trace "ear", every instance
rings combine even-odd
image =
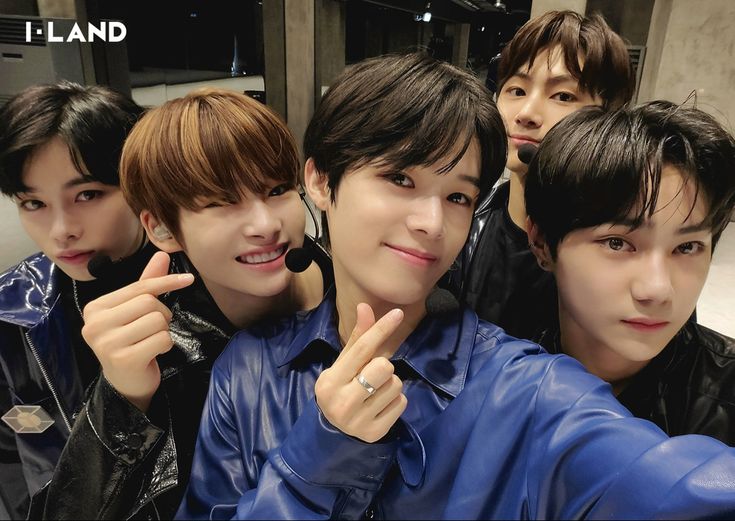
[[[171,253],[182,251],[183,247],[173,236],[167,229],[165,225],[159,220],[148,210],[142,210],[140,214],[140,220],[145,230],[149,240],[157,247],[164,252]]]
[[[304,179],[306,192],[314,203],[316,207],[322,211],[326,211],[331,203],[330,191],[328,185],[328,176],[317,169],[312,157],[306,161],[304,172]]]
[[[526,224],[526,228],[529,241],[529,247],[536,258],[540,268],[546,271],[553,271],[554,263],[550,250],[543,235],[536,224],[527,216]]]

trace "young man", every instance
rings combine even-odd
[[[590,372],[611,383],[619,401],[637,416],[653,421],[670,435],[693,433],[709,435],[735,446],[735,341],[688,320],[693,311],[707,275],[714,248],[735,207],[735,139],[703,111],[662,102],[653,102],[608,114],[598,110],[584,110],[565,119],[547,135],[527,173],[525,192],[532,248],[542,269],[554,274],[559,292],[559,325],[544,332],[539,342],[551,352],[563,352],[577,358]]]
[[[80,335],[83,307],[91,300],[138,278],[154,250],[145,244],[145,232],[119,189],[118,164],[123,141],[142,111],[133,101],[104,87],[88,87],[67,83],[26,88],[0,109],[0,190],[17,204],[21,224],[42,251],[0,275],[0,378],[2,382],[0,404],[3,469],[0,473],[0,517],[26,519],[29,500],[50,480],[62,450],[68,440],[74,420],[85,399],[85,391],[99,375],[99,363]],[[87,264],[98,253],[118,260],[115,278],[94,278]]]
[[[735,514],[735,451],[707,437],[669,439],[653,424],[632,417],[609,392],[610,387],[569,357],[547,355],[538,345],[514,339],[468,310],[427,316],[425,299],[462,247],[470,226],[475,202],[499,176],[506,155],[502,121],[482,84],[469,73],[422,55],[374,58],[348,68],[326,93],[305,135],[306,188],[317,206],[326,212],[332,248],[336,289],[314,311],[238,333],[214,365],[189,488],[178,514],[181,518],[326,519],[417,519],[572,518],[725,517]]]
[[[529,248],[525,227],[523,188],[527,166],[518,155],[523,144],[537,146],[552,127],[564,117],[584,106],[598,105],[607,110],[616,108],[631,100],[635,82],[625,44],[599,16],[584,17],[571,11],[547,13],[526,23],[503,50],[498,75],[497,105],[503,117],[508,137],[508,168],[511,180],[502,184],[486,199],[479,204],[469,241],[461,259],[461,267],[450,274],[455,290],[483,319],[503,327],[509,334],[521,338],[532,338],[554,320],[556,295],[552,276],[539,269]]]
[[[140,280],[91,302],[84,310],[84,337],[99,360],[104,373],[79,419],[42,503],[34,501],[34,517],[85,519],[143,517],[171,519],[180,501],[188,479],[196,436],[213,363],[233,333],[264,318],[277,317],[316,307],[331,284],[329,258],[305,234],[304,210],[299,192],[300,164],[296,145],[285,123],[271,109],[246,95],[219,89],[203,89],[150,110],[131,131],[121,155],[121,184],[128,203],[140,217],[151,242],[160,248]],[[286,253],[303,247],[313,252],[314,262],[297,275],[286,269]],[[192,286],[168,294],[186,284],[169,274],[169,253],[174,272],[193,272],[197,278]]]

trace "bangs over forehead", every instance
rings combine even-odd
[[[528,214],[550,243],[555,245],[568,233],[576,229],[591,227],[607,223],[624,223],[636,229],[652,217],[657,205],[663,168],[668,165],[675,166],[693,190],[694,196],[691,207],[686,209],[690,216],[699,198],[703,196],[708,208],[706,218],[702,224],[712,230],[715,243],[728,221],[735,202],[735,141],[712,117],[697,109],[676,106],[668,102],[652,102],[633,109],[623,109],[607,114],[597,108],[587,108],[567,117],[548,133],[530,166],[526,186],[526,205]]]
[[[481,155],[481,192],[486,192],[498,178],[505,162],[506,146],[504,127],[490,94],[476,78],[467,72],[423,54],[385,56],[364,61],[350,67],[339,77],[323,98],[305,134],[305,155],[313,159],[318,170],[329,175],[329,185],[334,198],[340,180],[346,171],[375,162],[401,169],[416,165],[438,165],[437,174],[448,172],[461,159],[473,138],[477,138]]]
[[[197,91],[183,98],[176,99],[150,111],[134,128],[125,145],[121,162],[121,181],[125,195],[134,211],[149,210],[174,231],[178,218],[178,209],[199,210],[202,198],[229,201],[238,200],[249,192],[260,194],[274,184],[287,183],[295,186],[299,181],[300,165],[294,139],[282,120],[268,107],[244,95],[224,90],[207,89]]]
[[[611,29],[598,13],[586,18],[572,11],[552,11],[525,24],[503,50],[498,68],[499,87],[518,72],[524,72],[532,67],[539,54],[548,51],[548,67],[552,65],[551,61],[559,52],[568,71],[578,82],[583,91],[600,97],[605,108],[617,108],[631,100],[635,87],[635,81],[626,45],[620,36]],[[584,64],[580,68],[580,57]]]

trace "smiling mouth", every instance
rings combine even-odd
[[[280,247],[270,252],[253,254],[243,256],[239,256],[235,259],[242,264],[262,264],[270,262],[282,256],[286,252],[288,245],[285,244]]]

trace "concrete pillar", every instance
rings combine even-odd
[[[702,0],[696,3],[697,8],[692,10],[692,2],[685,0],[656,0],[649,30],[648,53],[644,67],[639,100],[665,99],[681,104],[695,91],[697,107],[710,113],[731,130],[735,121],[735,101],[731,94],[735,79],[735,36],[735,3],[730,0]]]
[[[459,23],[450,25],[448,28],[453,37],[452,52],[452,64],[465,68],[467,63],[470,29],[470,24],[457,24]]]
[[[264,80],[266,95],[266,103],[285,119],[287,118],[286,91],[285,29],[284,22],[285,13],[284,0],[268,0],[262,4],[264,52],[265,69]]]
[[[345,55],[346,21],[345,3],[332,0],[315,0],[315,46],[316,50],[315,61],[315,106],[320,101],[323,88],[329,86],[345,67],[346,63]]]
[[[286,93],[287,121],[298,142],[301,143],[306,128],[313,113],[315,96],[314,45],[314,2],[310,0],[285,0],[285,43],[286,65]]]
[[[530,18],[533,19],[549,11],[562,10],[571,10],[584,15],[586,11],[587,0],[533,0],[531,9]]]

